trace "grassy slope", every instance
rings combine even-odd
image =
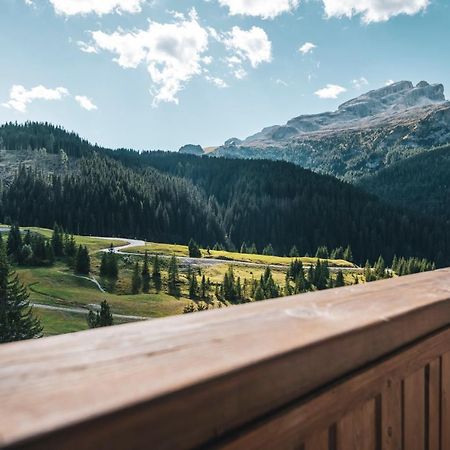
[[[235,261],[249,262],[251,263],[269,265],[289,265],[292,260],[299,259],[305,264],[313,264],[317,262],[317,258],[311,257],[304,257],[296,258],[275,256],[255,254],[249,254],[234,252],[211,250],[209,255],[206,250],[202,250],[202,254],[204,258],[208,258],[223,259],[230,262]],[[156,243],[148,242],[145,247],[135,247],[129,250],[132,253],[143,253],[147,250],[151,254],[172,255],[184,257],[189,256],[188,247],[183,245]],[[344,260],[328,260],[329,266],[344,267],[354,266],[353,264]]]

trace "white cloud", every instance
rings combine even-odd
[[[335,99],[341,94],[347,91],[347,89],[341,86],[332,84],[326,84],[328,85],[324,88],[320,89],[314,93],[320,98],[325,99]]]
[[[288,83],[281,79],[276,79],[275,82],[275,84],[280,85],[286,87],[290,86],[289,85]]]
[[[10,91],[10,96],[8,101],[2,104],[3,106],[24,113],[27,111],[27,106],[35,100],[60,100],[69,95],[69,91],[63,87],[58,87],[54,89],[50,89],[40,85],[27,90],[23,85],[13,85]]]
[[[364,22],[366,23],[386,21],[395,16],[401,14],[413,15],[426,9],[431,0],[323,0],[326,15],[329,17],[351,17],[355,15],[361,14]]]
[[[264,19],[271,19],[283,13],[294,10],[299,4],[299,0],[219,0],[219,5],[228,7],[231,15],[239,15],[258,16]]]
[[[368,80],[364,77],[359,77],[361,78],[352,80],[352,83],[355,88],[359,90],[366,86],[370,85],[369,84]]]
[[[310,42],[306,42],[299,48],[299,52],[305,55],[313,51],[313,50],[318,47],[314,44]]]
[[[88,111],[91,111],[99,109],[98,108],[92,101],[91,99],[85,96],[78,95],[74,97],[76,98],[75,99],[82,108]]]
[[[391,85],[395,83],[394,80],[390,79],[391,80],[387,80],[385,83],[385,86],[387,86]]]
[[[96,53],[98,52],[96,48],[94,46],[90,45],[87,43],[82,41],[78,41],[77,44],[81,51],[87,53]]]
[[[173,23],[163,24],[151,21],[147,30],[138,30],[134,32],[125,32],[119,30],[111,34],[98,31],[92,33],[96,48],[109,51],[117,55],[113,60],[123,68],[135,68],[142,64],[146,66],[154,85],[153,93],[155,106],[162,102],[169,102],[178,103],[177,95],[191,78],[202,73],[202,68],[208,61],[204,54],[208,48],[208,30],[202,27],[199,23],[196,11],[192,9],[188,17],[177,15]]]
[[[142,4],[147,0],[50,0],[50,2],[53,6],[57,14],[69,16],[80,14],[88,14],[93,13],[99,15],[109,14],[114,12],[119,13],[137,13],[141,11]],[[31,1],[26,0],[27,4]]]
[[[205,78],[206,80],[214,85],[219,88],[227,88],[228,86],[228,84],[222,79],[217,77],[207,76]]]
[[[234,26],[230,32],[226,33],[223,41],[226,47],[234,53],[234,62],[238,64],[238,59],[241,63],[248,60],[253,68],[256,68],[259,64],[272,61],[272,45],[265,31],[261,28],[253,26],[250,30],[246,31],[236,26]],[[228,61],[232,61],[230,57]]]

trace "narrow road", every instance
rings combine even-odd
[[[66,307],[54,306],[36,303],[32,303],[32,306],[37,309],[41,309],[54,311],[58,311],[77,314],[88,315],[90,311],[96,311],[96,307],[91,309],[78,307]],[[138,321],[149,320],[149,317],[137,316],[117,314],[112,314],[113,318],[134,321]]]

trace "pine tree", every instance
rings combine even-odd
[[[243,242],[240,249],[240,253],[244,254],[248,253],[247,248],[247,246],[245,242]]]
[[[189,256],[191,258],[201,258],[202,256],[200,249],[197,243],[192,239],[191,239],[188,244]]]
[[[54,228],[51,240],[51,244],[52,244],[54,255],[57,257],[62,257],[64,254],[64,235],[62,230],[59,226],[58,224],[54,224]]]
[[[202,300],[206,300],[208,296],[208,286],[207,284],[205,275],[203,274],[202,276],[200,290],[200,295]]]
[[[88,275],[89,275],[90,271],[90,258],[88,250],[86,246],[84,246],[84,247],[80,245],[77,252],[75,266],[75,272],[79,274]]]
[[[349,262],[353,262],[353,254],[350,245],[348,245],[344,252],[343,257],[344,260]]]
[[[198,298],[198,284],[196,274],[195,274],[191,272],[189,278],[189,298],[194,300]]]
[[[299,257],[299,252],[296,246],[294,245],[291,249],[289,253],[289,256],[292,257]]]
[[[3,240],[0,240],[0,343],[10,342],[41,337],[42,335],[42,328],[38,319],[33,316],[32,309],[29,302],[29,295],[25,287],[21,284],[17,275],[10,268]]]
[[[7,253],[15,262],[21,263],[21,252],[23,243],[22,242],[22,238],[19,226],[15,224],[10,227],[7,243]]]
[[[263,255],[274,255],[275,253],[273,248],[271,244],[268,244],[263,250]]]
[[[179,297],[181,293],[180,290],[180,282],[179,277],[178,266],[177,261],[175,256],[172,256],[169,263],[168,274],[168,294],[177,297]]]
[[[148,293],[150,289],[150,279],[151,281],[149,266],[149,260],[148,253],[146,250],[144,257],[144,261],[141,275],[142,277],[142,289],[144,293]]]
[[[339,270],[337,273],[335,283],[335,287],[341,287],[345,286],[345,282],[344,277],[342,270]]]
[[[162,282],[160,266],[160,262],[158,256],[159,255],[156,255],[154,261],[152,273],[152,279],[156,292],[160,292],[160,291],[162,287]]]
[[[100,311],[95,313],[90,311],[87,318],[88,326],[91,328],[97,328],[101,327],[112,326],[114,322],[111,310],[108,303],[105,299],[101,304]]]
[[[140,292],[142,284],[142,280],[140,272],[139,264],[140,263],[136,262],[134,268],[132,278],[132,295],[136,295]]]

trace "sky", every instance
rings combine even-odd
[[[450,90],[450,1],[442,0],[0,0],[0,121],[48,121],[78,133],[92,142],[111,148],[133,148],[139,150],[176,150],[184,144],[199,144],[205,147],[221,145],[226,139],[233,137],[244,138],[270,125],[281,124],[296,116],[334,110],[344,101],[391,82],[402,80],[440,82]]]

